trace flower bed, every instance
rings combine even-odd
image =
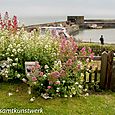
[[[81,95],[83,90],[82,81],[83,72],[84,68],[89,69],[88,63],[89,64],[90,63],[88,58],[83,60],[78,59],[77,57],[80,56],[88,56],[92,59],[94,54],[93,54],[91,48],[90,50],[89,46],[87,50],[84,46],[80,51],[77,51],[78,47],[76,43],[73,39],[72,36],[69,40],[58,38],[52,38],[52,36],[47,32],[42,38],[39,34],[39,30],[37,31],[28,32],[26,31],[22,28],[21,30],[17,30],[15,33],[10,31],[11,30],[1,28],[0,31],[0,60],[6,60],[6,63],[2,64],[5,65],[5,69],[2,69],[0,73],[3,78],[8,79],[13,79],[17,78],[28,84],[34,90],[32,91],[36,91],[38,95],[45,95],[53,97],[57,96],[62,97],[66,97],[70,96],[71,97],[75,95]],[[27,66],[25,72],[25,62],[30,62],[33,61],[35,65],[31,66]],[[78,52],[80,53],[75,53]]]

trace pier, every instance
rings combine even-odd
[[[28,31],[33,31],[31,30],[36,29],[39,27],[47,26],[45,27],[52,26],[59,26],[61,25],[67,29],[70,33],[70,34],[74,32],[79,30],[80,28],[85,29],[90,28],[90,29],[94,28],[98,29],[99,28],[115,28],[115,19],[85,19],[84,16],[67,16],[67,20],[58,22],[54,22],[42,24],[38,24],[34,25],[25,26],[25,29]]]

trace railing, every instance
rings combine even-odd
[[[85,67],[83,71],[84,75],[83,80],[83,87],[84,89],[87,88],[90,90],[92,89],[96,91],[99,87],[100,79],[100,73],[101,71],[97,66],[94,71],[91,65],[88,71]],[[100,61],[101,63],[101,56],[94,56],[93,60],[96,61]],[[85,57],[78,57],[80,60],[81,58],[81,60],[85,58],[90,58],[87,56]]]
[[[89,70],[84,69],[84,76],[83,80],[84,88],[85,89],[87,85],[88,87],[88,89],[92,89],[93,88],[94,90],[98,90],[97,89],[99,85],[99,88],[104,89],[110,89],[114,91],[115,91],[115,62],[114,58],[115,56],[113,52],[108,52],[110,53],[104,52],[103,52],[101,56],[95,56],[93,60],[95,61],[99,61],[101,62],[101,66],[100,64],[101,68],[99,70],[97,66],[94,71],[92,71],[92,67],[91,66]],[[83,58],[89,58],[87,57],[78,57],[82,59]],[[87,71],[90,74],[86,75]]]

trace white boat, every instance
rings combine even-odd
[[[43,36],[47,30],[51,32],[51,34],[55,37],[56,36],[60,36],[62,34],[67,38],[69,38],[71,36],[67,33],[66,28],[58,26],[59,27],[55,27],[51,26],[49,27],[40,27],[40,32]]]
[[[88,28],[93,29],[102,29],[104,27],[102,26],[98,26],[97,24],[93,24],[88,26],[90,27]]]

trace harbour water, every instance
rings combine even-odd
[[[74,36],[76,40],[80,40],[86,42],[95,42],[100,43],[100,41],[99,40],[101,35],[105,36],[104,37],[104,42],[106,43],[115,44],[115,28],[113,29],[89,29],[81,30]]]
[[[81,30],[74,36],[77,41],[78,39],[82,41],[91,42],[95,42],[99,43],[100,42],[99,39],[102,34],[104,37],[104,42],[106,43],[110,43],[115,44],[115,28],[113,29],[87,29]],[[67,16],[39,16],[37,17],[21,17],[17,18],[19,19],[19,25],[21,26],[22,24],[27,25],[41,24],[45,23],[54,22],[66,21]]]
[[[27,16],[23,17],[18,17],[19,21],[19,26],[21,26],[23,24],[27,26],[28,25],[42,24],[46,23],[55,22],[66,21],[67,19],[66,20],[67,16],[37,16],[33,17],[35,16],[31,17],[25,17]]]

